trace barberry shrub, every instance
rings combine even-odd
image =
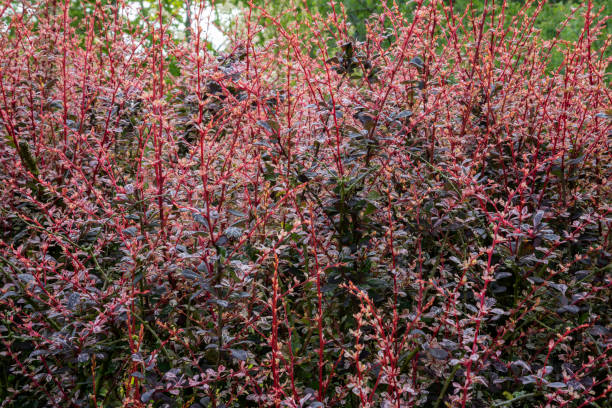
[[[416,1],[410,17],[390,8],[369,19],[364,41],[353,39],[342,5],[332,3],[330,16],[316,15],[300,2],[300,22],[252,6],[234,26],[227,51],[214,53],[206,47],[204,4],[194,4],[192,35],[181,37],[165,13],[133,23],[138,9],[123,1],[94,4],[81,20],[71,18],[70,1],[4,1],[0,9],[0,341],[0,397],[4,407],[158,407],[232,407],[255,406],[323,407],[608,407],[612,384],[610,211],[611,183],[610,38],[601,35],[609,20],[586,1],[565,23],[581,21],[584,29],[575,41],[542,40],[532,25],[546,3],[510,18],[494,3],[458,14],[441,0]],[[560,65],[549,64],[553,54],[562,56]]]

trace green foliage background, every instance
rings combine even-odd
[[[583,18],[588,2],[572,0],[567,1],[549,0],[537,18],[536,27],[540,29],[544,39],[550,39],[555,37],[557,30],[575,7],[583,7],[576,13],[576,17],[563,31],[560,37],[564,40],[573,41],[577,39],[584,22]],[[363,39],[365,32],[365,22],[372,14],[381,12],[386,7],[393,8],[397,7],[400,11],[407,14],[411,13],[415,6],[414,2],[391,0],[343,0],[334,2],[333,6],[339,14],[341,9],[345,8],[347,17],[353,28],[355,36],[359,39]],[[188,3],[194,5],[198,1],[172,0],[162,0],[162,5],[167,13],[175,17],[177,27],[184,22],[186,14],[185,9]],[[70,15],[78,22],[91,11],[95,4],[95,0],[71,1]],[[272,13],[280,14],[287,7],[289,2],[285,0],[252,0],[253,4],[263,8]],[[485,3],[490,6],[493,2],[485,0],[456,0],[452,2],[455,11],[461,13],[472,4],[476,12],[483,10]],[[332,13],[332,3],[328,0],[305,0],[305,5],[312,11],[316,11],[324,15]],[[154,17],[157,6],[157,0],[139,0],[127,2],[139,7],[145,17]],[[602,15],[609,16],[612,11],[612,3],[605,0],[592,0],[592,13],[596,13],[603,9]],[[525,0],[509,0],[507,4],[507,16],[509,21],[525,4]],[[214,2],[218,6],[231,6],[248,7],[250,0],[218,0]],[[285,19],[305,18],[305,12],[301,15],[287,15]],[[97,1],[103,5],[116,3],[116,0]],[[608,23],[606,28],[607,34],[612,34],[612,25]],[[501,1],[493,3],[496,7],[500,7]],[[530,7],[532,12],[535,7]]]
[[[279,16],[282,23],[287,27],[294,21],[302,21],[309,18],[309,12],[317,12],[324,16],[329,15],[335,10],[339,16],[345,11],[349,27],[349,34],[359,40],[364,40],[366,33],[366,23],[369,17],[388,8],[392,9],[396,8],[408,17],[417,5],[414,1],[383,0],[346,0],[330,2],[330,0],[304,0],[297,12],[288,12],[291,2],[284,0],[214,0],[215,12],[212,17],[217,25],[224,26],[223,14],[238,7],[247,8],[251,2],[256,6],[275,16]],[[543,41],[555,38],[559,29],[576,8],[573,19],[564,27],[560,35],[560,41],[577,41],[584,23],[584,18],[589,2],[573,0],[548,0],[536,19],[535,26],[540,30]],[[186,10],[190,4],[194,9],[200,0],[160,0],[164,11],[164,20],[175,29],[179,39],[188,35],[186,27],[189,23]],[[70,2],[69,14],[78,33],[84,36],[87,29],[86,17],[92,14],[95,7],[104,7],[116,5],[118,0],[81,0]],[[133,15],[134,28],[143,27],[157,18],[158,0],[133,0],[124,2],[140,12]],[[453,6],[456,13],[472,12],[468,7],[472,6],[474,15],[481,13],[485,6],[501,7],[502,1],[478,0],[448,0]],[[591,15],[610,16],[612,12],[612,2],[604,0],[591,0]],[[507,25],[513,18],[525,4],[525,0],[509,0],[506,5]],[[561,54],[552,55],[551,68],[558,66],[562,60]],[[62,2],[57,0],[47,2],[46,7],[54,7],[57,11],[61,10]],[[612,24],[607,21],[603,38],[612,36]],[[262,42],[267,38],[276,34],[265,30],[258,38]],[[17,11],[22,5],[22,1],[12,1],[13,6]],[[537,3],[530,7],[527,14],[532,14],[537,7]],[[95,30],[103,30],[102,26],[96,26]],[[593,47],[602,46],[601,41]],[[204,1],[209,6],[211,1]],[[610,54],[609,47],[606,56]],[[4,18],[11,18],[8,14]]]
[[[536,19],[535,27],[541,31],[542,39],[547,40],[555,38],[559,29],[574,9],[579,8],[575,13],[573,18],[561,32],[560,39],[566,41],[577,41],[584,25],[584,15],[588,7],[589,1],[570,1],[549,0],[544,6]],[[353,35],[360,40],[364,40],[366,29],[366,20],[373,14],[380,13],[386,7],[392,9],[396,7],[404,14],[410,15],[415,7],[415,2],[391,0],[344,0],[334,2],[336,12],[340,12],[341,6],[346,10],[347,19],[351,24],[354,31]],[[455,13],[464,13],[471,5],[475,14],[479,14],[486,5],[490,7],[492,3],[497,9],[501,8],[502,1],[478,0],[450,0],[446,3],[452,3]],[[305,0],[307,5],[312,11],[316,10],[323,15],[332,13],[332,6],[329,0]],[[612,12],[612,2],[604,0],[592,0],[591,15],[598,14],[602,9],[601,16],[609,16]],[[512,19],[525,5],[525,0],[509,0],[506,7],[507,25]],[[286,0],[252,0],[256,5],[271,7],[280,12],[287,4]],[[552,55],[552,66],[558,66],[563,59],[560,54]],[[242,6],[247,6],[250,0],[226,0]],[[605,31],[608,35],[612,35],[612,25],[608,21]],[[530,15],[534,12],[537,6],[537,2],[527,10]],[[596,48],[602,44],[595,44]]]

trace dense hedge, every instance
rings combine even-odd
[[[340,12],[287,23],[255,6],[245,14],[228,52],[213,56],[196,28],[188,42],[174,41],[164,19],[138,26],[128,23],[123,2],[99,7],[76,28],[70,19],[68,2],[24,2],[20,8],[1,7],[0,63],[0,395],[3,407],[136,406],[199,407],[285,406],[296,407],[608,407],[612,389],[611,292],[611,107],[608,67],[610,38],[599,35],[607,20],[586,2],[578,41],[542,40],[532,28],[537,14],[518,13],[510,25],[492,8],[457,14],[439,0],[418,1],[411,18],[390,10],[371,18],[365,41],[350,39]],[[253,40],[268,26],[279,36],[260,45]],[[552,54],[563,56],[551,72]]]

